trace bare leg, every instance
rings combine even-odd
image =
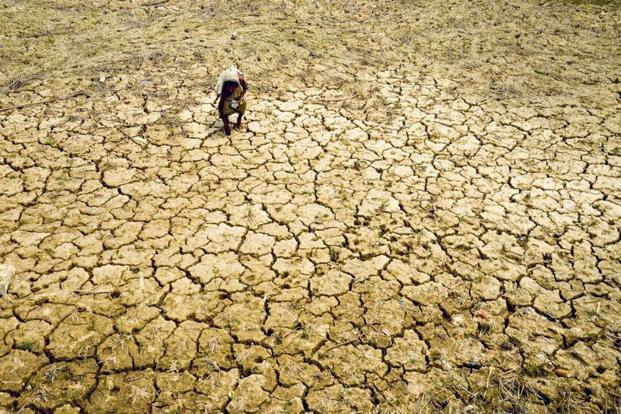
[[[241,128],[241,124],[243,115],[243,113],[239,113],[237,119],[236,123],[235,128],[239,130]]]
[[[223,116],[222,119],[224,127],[224,131],[226,135],[230,135],[231,133],[231,129],[230,129],[228,116]]]

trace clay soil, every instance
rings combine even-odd
[[[44,413],[620,413],[621,346],[621,6],[608,1],[413,1],[0,0],[0,263],[16,268],[0,300],[0,412]],[[213,88],[219,71],[236,62],[250,83],[248,111],[242,130],[225,137],[215,109]]]

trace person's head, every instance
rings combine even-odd
[[[223,85],[223,92],[228,93],[226,94],[231,94],[234,92],[238,85],[237,82],[231,81],[225,81]]]

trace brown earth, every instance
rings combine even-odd
[[[619,413],[621,354],[621,16],[619,2],[549,1],[343,1],[154,1],[0,0],[0,263],[15,267],[15,275],[0,282],[0,334],[0,412],[231,413]],[[243,130],[224,137],[214,106],[213,86],[220,70],[234,62],[242,67],[250,84],[248,116]]]

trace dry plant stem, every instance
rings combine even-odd
[[[67,100],[79,96],[88,96],[87,93],[83,91],[81,91],[62,97],[53,98],[41,101],[24,104],[10,107],[0,108],[0,112],[6,112],[25,108],[34,106],[43,105],[59,101]]]
[[[169,2],[171,0],[161,0],[163,1],[150,2],[143,5],[145,7],[151,7],[160,6],[165,4]]]

